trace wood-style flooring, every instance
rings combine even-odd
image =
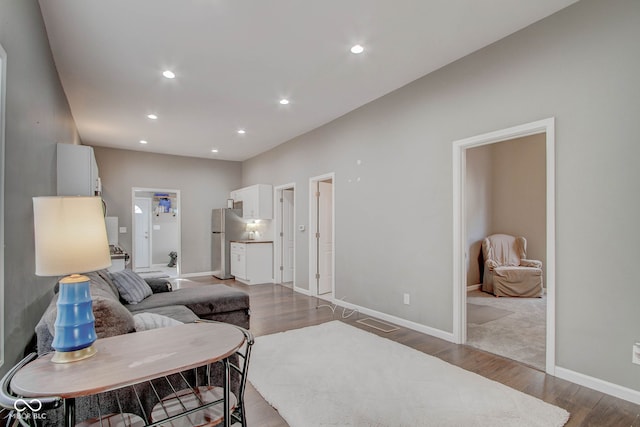
[[[389,333],[384,333],[357,323],[358,313],[344,320],[340,306],[333,312],[328,307],[316,307],[327,302],[303,295],[283,286],[270,284],[248,286],[231,280],[221,281],[228,285],[250,293],[251,315],[251,330],[255,337],[318,324],[333,320],[341,320],[351,325],[388,338],[523,392],[565,409],[572,414],[566,426],[640,427],[640,406],[549,375],[520,363],[467,346],[455,344],[405,328]],[[279,427],[288,425],[279,415],[257,392],[253,387],[249,385],[245,396],[248,424],[252,427]],[[211,277],[189,278],[203,285],[222,282]]]

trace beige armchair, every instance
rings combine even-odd
[[[543,293],[542,261],[537,260],[526,259],[526,239],[522,237],[516,237],[504,234],[494,234],[484,239],[482,246],[484,261],[484,270],[482,290],[498,296],[521,297],[541,297]]]

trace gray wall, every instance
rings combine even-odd
[[[39,278],[35,276],[32,196],[56,195],[56,143],[79,143],[77,132],[53,62],[39,7],[36,1],[14,0],[2,0],[0,4],[0,42],[7,54],[7,64],[5,182],[5,268],[4,272],[5,288],[3,315],[5,324],[5,363],[0,369],[2,374],[21,358],[26,345],[34,334],[34,328],[51,297],[56,278]]]
[[[452,141],[549,117],[556,117],[556,257],[557,264],[556,365],[635,390],[640,390],[640,368],[631,364],[631,344],[640,338],[640,290],[636,265],[640,255],[636,219],[640,206],[640,168],[635,164],[640,156],[640,102],[640,57],[636,41],[640,39],[640,3],[636,0],[584,0],[521,31],[383,97],[328,124],[243,163],[243,184],[262,182],[278,185],[296,181],[297,222],[308,222],[308,177],[335,171],[336,222],[336,297],[450,333],[453,325],[452,242]],[[296,274],[300,286],[308,279],[308,235],[298,232]],[[411,306],[402,305],[402,293],[411,293]]]
[[[493,161],[492,173],[493,197],[491,228],[491,233],[502,233],[525,236],[527,240],[527,258],[541,260],[545,267],[546,261],[546,143],[544,134],[539,134],[491,145]]]
[[[466,261],[467,273],[467,286],[482,283],[482,276],[480,266],[480,258],[482,240],[491,233],[492,208],[493,204],[492,163],[492,145],[466,149],[466,176],[465,187],[466,197],[465,201],[466,213],[466,232],[467,252],[468,256]]]
[[[241,187],[241,162],[236,162],[193,158],[98,147],[94,147],[100,175],[103,185],[103,197],[107,204],[109,216],[119,216],[119,226],[127,227],[127,234],[120,234],[119,242],[130,254],[132,249],[131,200],[133,187],[168,189],[180,190],[181,204],[181,239],[182,253],[181,266],[183,274],[211,271],[211,242],[210,225],[212,209],[224,207],[231,191]]]

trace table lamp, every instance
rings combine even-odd
[[[110,266],[111,262],[101,197],[33,197],[36,276],[55,276],[70,275],[60,280],[54,338],[52,346],[56,351],[52,359],[54,363],[66,363],[84,359],[93,356],[96,352],[93,344],[97,338],[94,325],[95,319],[93,313],[88,277],[78,274],[102,269]]]

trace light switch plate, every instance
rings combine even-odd
[[[640,365],[640,342],[636,342],[633,346],[633,352],[632,359],[632,363]]]
[[[119,227],[119,233],[123,234],[127,233],[127,227]]]

